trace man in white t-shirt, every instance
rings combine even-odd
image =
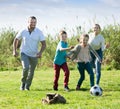
[[[27,28],[22,30],[19,32],[18,33],[15,38],[13,44],[13,54],[16,58],[18,55],[17,51],[18,45],[21,39],[21,48],[20,46],[21,59],[22,67],[23,67],[21,83],[20,90],[30,90],[30,88],[34,74],[34,71],[36,67],[38,60],[38,58],[41,58],[42,54],[46,47],[45,37],[44,36],[41,30],[39,30],[36,26],[37,21],[36,17],[33,16],[29,17],[28,22],[28,26]],[[38,48],[40,42],[41,42],[41,47],[39,51]]]

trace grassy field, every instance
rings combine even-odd
[[[99,97],[91,96],[89,92],[90,87],[89,86],[89,77],[87,73],[86,74],[86,78],[84,82],[80,91],[76,91],[75,89],[79,76],[79,74],[77,70],[71,70],[69,86],[71,90],[70,92],[65,92],[63,89],[63,74],[62,70],[61,73],[59,81],[59,89],[57,92],[52,90],[53,82],[53,69],[48,69],[46,70],[38,70],[36,71],[30,91],[21,91],[19,90],[21,74],[21,71],[6,71],[0,72],[0,109],[120,109],[120,71],[114,71],[116,70],[108,71],[102,71],[102,76],[100,86],[102,87],[103,91],[103,95]],[[60,104],[44,105],[41,103],[41,99],[46,97],[46,93],[50,93],[48,92],[54,93],[58,93],[62,95],[66,98],[67,102],[66,104]]]

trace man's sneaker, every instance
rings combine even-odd
[[[69,87],[67,85],[66,87],[65,85],[64,90],[68,92],[69,91]]]
[[[76,90],[80,90],[80,86],[78,86],[77,85]]]
[[[20,87],[20,90],[25,90],[25,83],[22,83]]]

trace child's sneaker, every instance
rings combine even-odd
[[[64,90],[68,92],[69,91],[69,87],[67,85],[66,87],[65,85]]]
[[[25,90],[25,83],[21,83],[20,90]]]
[[[80,90],[80,86],[77,85],[76,90]]]
[[[30,91],[30,88],[25,88],[25,90]]]

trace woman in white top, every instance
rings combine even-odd
[[[109,46],[109,44],[105,45],[105,41],[104,37],[100,34],[101,30],[101,28],[99,24],[95,24],[93,28],[93,33],[89,34],[89,42],[88,42],[91,46],[98,54],[101,59],[103,58],[103,52],[105,49],[106,48],[110,47]],[[101,74],[101,64],[96,58],[93,54],[92,52],[91,54],[92,60],[91,61],[92,67],[95,68],[96,78],[96,84],[99,85]]]

